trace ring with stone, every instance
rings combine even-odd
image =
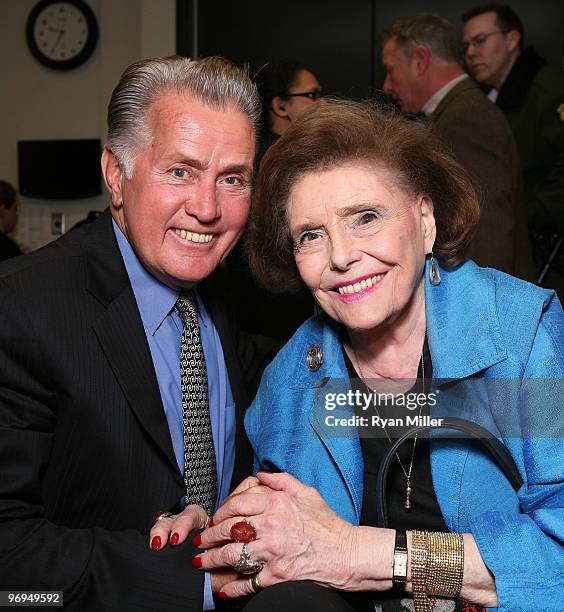
[[[242,549],[241,554],[239,560],[233,567],[237,572],[242,574],[247,575],[255,574],[261,571],[263,567],[263,563],[257,561],[253,561],[250,557],[247,546],[247,543],[244,543]]]
[[[242,520],[233,524],[230,530],[230,534],[231,538],[234,542],[244,543],[248,543],[256,539],[257,535],[255,527],[251,523],[246,520]]]

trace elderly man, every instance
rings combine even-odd
[[[525,47],[523,25],[517,14],[509,6],[498,4],[483,4],[469,10],[463,16],[464,29],[463,44],[468,68],[476,80],[492,88],[489,96],[504,113],[513,131],[521,160],[528,216],[533,230],[550,229],[564,235],[564,73],[549,66],[533,47]],[[560,277],[559,287],[564,290],[564,278]]]
[[[193,547],[153,539],[150,549],[145,540],[158,512],[165,522],[167,514],[188,506],[193,528],[205,527],[218,502],[251,470],[250,455],[241,421],[269,346],[259,347],[240,337],[222,304],[222,282],[216,271],[243,231],[249,210],[256,125],[260,111],[256,89],[243,71],[222,58],[146,60],[128,67],[113,93],[108,112],[108,143],[102,155],[102,169],[111,198],[109,209],[98,219],[28,257],[3,264],[0,270],[0,580],[2,590],[62,590],[66,607],[77,610],[193,610],[213,607],[209,577],[192,568]],[[221,589],[221,578],[214,575],[213,590]]]
[[[451,24],[441,17],[429,14],[419,14],[396,22],[383,36],[382,60],[387,73],[383,89],[398,100],[403,110],[409,113],[424,113],[429,118],[432,129],[439,134],[447,147],[470,174],[481,192],[482,216],[469,256],[483,266],[490,266],[528,279],[532,276],[529,254],[529,244],[523,207],[519,192],[519,178],[517,153],[510,129],[502,113],[487,98],[465,73],[461,65],[460,43],[456,32]]]

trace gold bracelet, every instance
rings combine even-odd
[[[427,536],[427,532],[417,531],[411,531],[412,538],[411,549],[411,578],[413,593],[413,599],[415,612],[432,612],[433,602],[428,598],[426,588],[426,572],[428,551]]]
[[[427,557],[425,589],[427,595],[437,595],[456,599],[460,593],[462,586],[464,563],[464,546],[462,534],[452,533],[430,532],[427,536]]]

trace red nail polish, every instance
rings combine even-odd
[[[210,519],[209,524],[208,522],[208,527],[213,527],[214,524],[213,519]]]
[[[256,473],[258,474],[262,473],[263,474],[272,474],[273,472],[266,470],[260,470]]]
[[[201,535],[197,534],[192,540],[192,545],[196,547],[200,546],[201,542]]]
[[[192,559],[192,566],[195,568],[201,568],[202,564],[202,559],[198,556],[197,556]]]
[[[172,534],[170,538],[170,542],[171,546],[177,546],[179,541],[179,534],[175,532],[175,533]]]
[[[218,597],[222,599],[228,599],[229,597],[225,592],[221,591],[218,593]]]
[[[160,536],[154,536],[151,542],[151,548],[154,550],[158,550],[160,549],[162,545],[162,541]]]

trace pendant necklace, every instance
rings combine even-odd
[[[406,482],[404,509],[408,512],[412,510],[411,494],[412,490],[411,485],[411,479],[415,452],[418,438],[418,433],[414,436],[410,461],[408,470],[406,470],[396,450],[395,454],[398,462],[405,477]],[[423,351],[422,350],[420,365],[421,363],[422,385],[422,391],[425,395],[425,376]],[[363,380],[366,378],[362,371],[358,357],[354,348],[351,343],[351,349],[354,356],[358,368],[358,372]],[[392,440],[385,425],[382,426],[391,446],[392,444]],[[419,417],[421,417],[422,406],[420,406],[419,413]]]

